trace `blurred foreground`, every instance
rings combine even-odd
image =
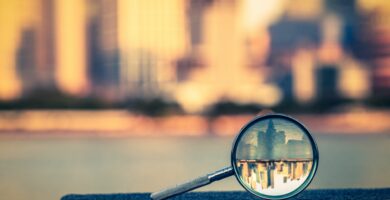
[[[165,138],[161,137],[139,138],[92,138],[88,137],[60,139],[56,138],[47,139],[37,138],[1,138],[0,143],[0,191],[3,199],[23,200],[32,199],[58,199],[65,194],[74,193],[105,193],[128,192],[149,192],[158,190],[216,170],[229,165],[230,161],[230,150],[233,137],[177,137]],[[320,153],[319,169],[310,188],[371,188],[388,187],[390,183],[390,175],[388,167],[390,135],[362,135],[356,136],[315,134]],[[200,190],[243,190],[233,176],[224,180],[203,188]],[[20,133],[15,131],[15,135]]]

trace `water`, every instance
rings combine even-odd
[[[0,189],[1,199],[25,200],[30,199],[58,199],[65,194],[74,193],[104,193],[127,192],[146,192],[155,191],[214,171],[229,165],[231,145],[233,138],[227,137],[213,137],[149,138],[55,138],[47,139],[34,137],[24,138],[4,138],[0,139]],[[314,188],[374,188],[390,186],[390,173],[388,169],[390,165],[390,135],[354,136],[326,135],[316,135],[320,155],[319,166],[317,174],[309,187]],[[243,190],[234,176],[202,188],[200,190]]]

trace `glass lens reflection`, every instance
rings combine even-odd
[[[282,118],[276,118],[274,119],[268,119],[259,121],[247,129],[241,138],[238,144],[236,154],[236,165],[239,177],[247,188],[256,193],[271,196],[278,196],[287,194],[295,190],[304,183],[311,171],[313,163],[313,153],[311,144],[306,132],[293,122]]]

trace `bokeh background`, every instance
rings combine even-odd
[[[0,0],[0,190],[1,198],[18,200],[31,199],[58,199],[64,194],[75,193],[152,192],[229,165],[230,150],[233,139],[243,125],[260,111],[268,109],[295,117],[302,122],[312,131],[320,149],[320,163],[317,175],[309,188],[374,188],[390,186],[390,41],[390,0],[276,0],[272,1],[240,0],[18,0],[12,1]],[[243,190],[233,177],[200,190]]]

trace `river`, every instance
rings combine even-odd
[[[65,194],[74,193],[93,193],[146,192],[155,191],[219,169],[229,165],[232,137],[128,137],[116,138],[94,137],[42,137],[26,136],[24,137],[0,137],[0,189],[1,199],[25,200],[30,199],[58,199]],[[390,135],[333,135],[315,135],[320,153],[320,160],[317,174],[309,188],[374,188],[390,186]],[[200,189],[202,190],[243,190],[233,176],[226,179]]]

